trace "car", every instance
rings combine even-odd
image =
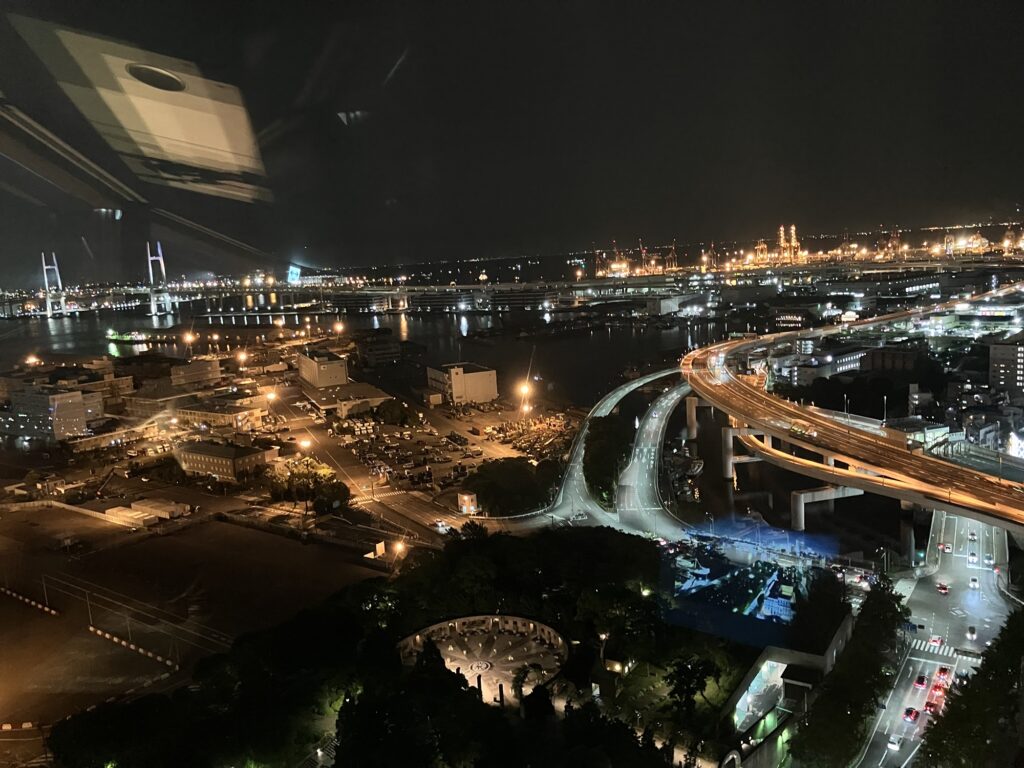
[[[970,589],[980,589],[980,583],[978,577],[971,577],[969,583]]]
[[[976,564],[978,561],[978,555],[974,552],[970,552],[968,556],[968,564]]]
[[[938,592],[941,594],[946,595],[949,593],[949,586],[944,583],[939,583],[936,587]]]
[[[920,715],[920,711],[913,707],[908,707],[904,710],[903,717],[902,715],[904,721],[910,723],[914,723],[918,720]]]
[[[931,700],[925,702],[923,709],[924,713],[929,715],[937,713],[941,707],[940,702]]]
[[[924,674],[917,676],[914,685],[915,688],[922,689],[927,688],[928,684],[928,677]]]
[[[975,531],[970,531],[968,535],[968,540],[972,542],[978,541],[977,540],[977,535]]]
[[[975,625],[971,625],[967,627],[966,635],[967,640],[975,640],[977,636],[977,631]]]
[[[901,749],[903,741],[903,737],[896,734],[891,734],[888,740],[887,749],[894,751],[898,751]]]
[[[986,553],[984,556],[984,564],[990,566],[994,564],[994,556],[990,553]]]
[[[929,639],[928,644],[934,646],[942,646],[944,642],[943,637],[936,635],[932,635]]]
[[[932,688],[928,697],[932,699],[937,699],[945,696],[947,692],[947,688],[945,684],[936,683]]]
[[[941,548],[944,553],[951,553],[953,548],[951,544],[949,543],[945,543],[941,545]]]
[[[936,681],[943,684],[947,683],[950,677],[951,668],[944,666],[940,666],[936,673]]]

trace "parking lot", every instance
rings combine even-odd
[[[46,601],[61,614],[53,617],[4,594],[0,597],[0,722],[51,722],[72,711],[153,682],[168,671],[168,666],[88,632],[89,624],[114,633],[188,668],[197,658],[226,648],[239,633],[273,625],[353,582],[380,574],[357,563],[344,550],[298,541],[226,523],[205,521],[165,536],[136,532],[61,509],[0,512],[0,582],[40,602]],[[0,740],[0,757],[8,743]]]

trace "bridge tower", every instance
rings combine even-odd
[[[152,254],[150,243],[146,243],[148,274],[149,272],[150,314],[154,316],[161,314],[168,314],[172,312],[171,298],[166,285],[166,271],[161,244],[157,240],[156,247],[156,255]],[[159,263],[159,281],[157,281],[154,271],[154,263]]]
[[[55,252],[51,252],[52,265],[47,263],[45,252],[41,253],[43,270],[45,311],[48,318],[53,317],[55,306],[58,313],[62,315],[67,314],[66,296],[62,284],[57,258]],[[51,271],[53,275],[53,284],[51,284],[50,276]]]

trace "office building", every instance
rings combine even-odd
[[[497,399],[496,371],[474,363],[461,362],[443,365],[439,368],[427,367],[428,388],[442,394],[445,401],[454,405],[489,402]]]
[[[1024,331],[1004,339],[992,341],[989,346],[989,380],[990,388],[994,390],[1002,390],[1014,395],[1024,392]]]
[[[216,480],[234,482],[244,475],[266,464],[277,456],[277,448],[265,449],[255,447],[209,442],[190,442],[182,445],[175,453],[180,466],[188,475],[213,476]]]
[[[401,348],[398,340],[389,334],[376,334],[359,340],[356,344],[359,358],[363,366],[371,368],[394,364],[401,360]]]
[[[297,355],[297,365],[301,381],[306,385],[316,388],[332,387],[345,385],[349,383],[347,357],[326,350],[305,348]]]
[[[4,434],[57,441],[84,434],[87,430],[87,408],[81,391],[67,391],[47,386],[41,386],[15,390],[10,394],[11,404],[10,410],[2,415],[0,426]],[[90,407],[95,408],[97,403],[91,402]]]
[[[170,366],[170,381],[172,386],[181,387],[199,387],[211,385],[219,381],[222,376],[220,361],[216,359],[194,359],[187,362]]]

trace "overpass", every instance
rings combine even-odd
[[[750,372],[747,359],[754,350],[804,338],[820,338],[849,330],[916,320],[932,312],[953,309],[956,301],[931,307],[899,312],[849,324],[730,340],[693,351],[684,357],[680,366],[695,395],[705,403],[720,409],[731,417],[724,443],[726,474],[732,476],[732,438],[736,436],[752,454],[784,468],[839,486],[849,487],[971,517],[1024,534],[1024,485],[909,448],[903,440],[896,440],[859,421],[835,418],[820,410],[793,403],[766,392],[766,377],[762,371]],[[971,298],[974,303],[1024,290],[1019,283]],[[787,447],[798,447],[819,460],[794,455]]]

